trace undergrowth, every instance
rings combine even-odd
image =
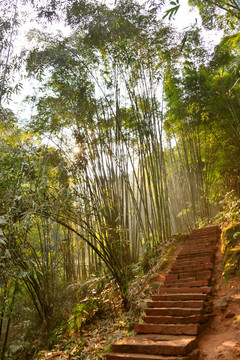
[[[240,223],[230,223],[228,226],[223,229],[222,234],[222,250],[224,257],[224,270],[223,274],[225,281],[229,280],[229,277],[235,275],[240,276]]]
[[[68,320],[55,330],[52,334],[51,348],[53,352],[60,349],[72,359],[76,357],[80,359],[91,359],[97,360],[104,359],[104,354],[110,351],[112,343],[120,338],[133,335],[134,329],[134,325],[140,319],[146,300],[153,290],[149,284],[149,279],[158,272],[160,272],[168,266],[170,257],[176,248],[176,244],[183,240],[184,236],[180,235],[171,239],[157,249],[149,254],[144,254],[141,261],[133,266],[132,271],[133,276],[129,284],[129,295],[130,307],[129,311],[125,311],[122,307],[120,294],[115,285],[112,279],[101,279],[94,277],[83,283],[78,285],[78,302],[73,308],[69,316]],[[39,352],[37,359],[43,359],[43,352]],[[54,340],[55,335],[55,345],[53,344]]]
[[[220,203],[221,209],[216,218],[216,219],[222,228],[222,234],[221,238],[222,242],[222,251],[224,259],[224,264],[223,277],[225,281],[228,281],[231,276],[240,276],[240,200],[236,194],[234,190],[230,192],[228,192]]]
[[[180,242],[185,239],[185,235],[179,234],[164,243],[162,243],[153,251],[143,254],[141,261],[131,267],[132,276],[128,288],[128,296],[130,304],[129,312],[123,309],[122,304],[121,295],[113,278],[106,274],[102,276],[91,275],[93,276],[84,281],[70,285],[64,292],[62,298],[62,304],[59,304],[58,310],[52,319],[51,328],[47,328],[44,324],[29,324],[28,329],[24,336],[24,347],[17,349],[16,346],[9,351],[9,360],[21,360],[32,359],[36,360],[45,359],[58,353],[64,355],[59,355],[61,359],[86,359],[99,360],[104,359],[104,354],[110,351],[111,344],[123,337],[133,335],[135,323],[141,318],[142,310],[145,306],[146,300],[155,290],[153,280],[156,276],[167,268],[171,262],[171,257]],[[20,339],[15,338],[14,345],[18,345]],[[15,331],[20,331],[17,327]],[[46,349],[42,351],[38,350]]]

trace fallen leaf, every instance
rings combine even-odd
[[[52,354],[44,358],[46,359],[50,359],[63,354],[63,352],[59,352]]]

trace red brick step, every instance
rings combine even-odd
[[[164,283],[164,287],[173,287],[171,286],[177,287],[181,287],[185,286],[192,287],[202,287],[210,285],[208,280],[198,280],[194,281],[182,280],[177,280],[175,281],[171,281]]]
[[[214,257],[213,251],[211,251],[205,250],[205,251],[200,253],[199,251],[192,252],[188,251],[189,252],[185,251],[187,252],[181,252],[177,257],[178,261],[180,259],[187,259],[192,258],[190,259],[196,258],[200,258],[202,256],[210,256]]]
[[[155,355],[146,354],[128,353],[110,353],[106,355],[106,360],[119,360],[123,359],[128,360],[183,360],[187,358],[183,357],[179,357]]]
[[[212,260],[208,257],[206,258],[198,258],[194,260],[189,260],[182,262],[184,261],[175,260],[174,265],[173,263],[171,269],[175,268],[179,268],[180,269],[187,266],[193,266],[207,264],[212,264]]]
[[[191,243],[185,244],[182,248],[182,249],[181,253],[195,251],[199,251],[199,253],[204,253],[208,252],[213,251],[216,249],[216,243],[214,244],[209,243],[205,242],[202,242],[198,244]]]
[[[172,283],[172,284],[177,281],[178,283],[182,283],[183,285],[187,282],[197,281],[202,280],[206,280],[209,282],[211,279],[211,273],[209,272],[205,272],[204,271],[205,275],[194,273],[183,273],[169,274],[169,275],[165,277],[164,284],[168,283]]]
[[[184,284],[187,282],[192,282],[197,280],[196,277],[196,276],[193,272],[190,276],[190,272],[187,276],[189,277],[186,277],[180,278],[180,274],[182,275],[181,273],[178,273],[174,274],[170,274],[168,278],[167,276],[164,281],[164,284],[172,283],[176,282]],[[183,276],[185,275],[184,273]],[[205,281],[205,278],[204,279]]]
[[[191,273],[193,275],[194,273],[194,275],[197,280],[208,279],[211,277],[212,273],[210,270],[208,270],[204,271],[206,270],[199,272]],[[180,272],[178,273],[179,279],[188,279],[190,275],[190,273],[183,273]]]
[[[207,294],[211,292],[211,288],[206,286],[204,287],[169,287],[161,286],[159,290],[159,292],[163,294],[164,293],[184,293],[205,293]]]
[[[167,301],[186,300],[204,300],[207,298],[207,294],[199,292],[200,293],[185,293],[159,294],[152,295],[152,297],[151,297],[153,301]]]
[[[145,314],[149,316],[164,316],[162,315],[169,316],[183,316],[200,315],[202,312],[202,308],[185,308],[177,307],[175,308],[148,308],[144,309]]]
[[[157,324],[161,324],[165,323],[170,324],[185,324],[201,322],[203,321],[203,316],[201,315],[191,315],[189,316],[144,316],[143,315],[142,319],[145,323],[149,323],[153,324],[153,323]]]
[[[211,264],[203,264],[205,265],[195,266],[185,266],[180,269],[171,268],[173,269],[168,273],[171,274],[185,274],[187,273],[192,275],[196,274],[200,274],[203,271],[210,271],[213,269],[213,265]]]
[[[149,301],[147,304],[149,308],[156,308],[169,307],[194,308],[202,308],[204,303],[204,301],[202,300],[168,300],[166,301]]]
[[[213,226],[198,230],[193,230],[188,237],[165,278],[163,285],[159,289],[159,293],[151,296],[151,301],[147,301],[148,308],[144,309],[146,315],[141,318],[145,323],[135,324],[135,331],[137,335],[117,341],[112,347],[112,353],[106,355],[106,360],[193,360],[193,353],[190,352],[196,347],[198,330],[201,324],[209,318],[211,309],[208,305],[207,300],[211,290],[210,286],[213,268],[213,263],[215,256],[216,244],[220,234],[220,230],[218,226]]]
[[[127,338],[118,341],[112,345],[112,351],[115,352],[138,353],[157,355],[174,355],[172,356],[181,355],[185,355],[192,351],[196,344],[196,336],[167,335],[149,334],[142,335],[137,335]]]
[[[197,325],[199,324],[136,324],[135,327],[135,332],[139,334],[154,334],[160,334],[179,335],[197,335],[199,326]]]
[[[213,267],[213,263],[207,262],[204,263],[195,265],[182,264],[181,266],[173,264],[171,269],[168,274],[173,274],[177,273],[190,272],[198,273],[204,271],[212,271]]]

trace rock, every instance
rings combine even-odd
[[[218,283],[215,287],[215,291],[218,291],[220,289],[220,285]]]
[[[238,304],[240,304],[240,294],[236,294],[232,296],[231,299],[232,301]]]
[[[235,312],[231,310],[227,311],[227,312],[225,316],[225,318],[231,318],[235,316]]]
[[[225,310],[227,308],[228,304],[228,303],[230,299],[227,295],[226,297],[219,298],[215,303],[214,305],[214,309],[221,310]]]

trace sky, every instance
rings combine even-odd
[[[31,19],[35,17],[33,13],[29,13],[29,7],[20,5],[22,15],[24,18],[24,23],[20,29],[19,34],[14,36],[13,42],[13,46],[16,52],[20,52],[24,45],[27,47],[31,46],[26,37],[31,28],[36,28],[45,30],[53,34],[60,30],[66,36],[70,34],[70,27],[66,27],[63,23],[55,23],[51,24],[47,23],[46,27],[36,22],[32,22]],[[22,83],[23,86],[21,91],[18,95],[14,95],[12,101],[7,106],[12,109],[17,116],[21,119],[31,116],[31,109],[28,104],[24,103],[23,101],[27,95],[37,95],[38,91],[38,82],[35,80],[23,79]],[[201,26],[201,19],[197,8],[191,9],[189,8],[187,0],[180,0],[180,7],[176,15],[169,22],[180,31],[186,29],[195,23]],[[209,47],[212,48],[219,42],[223,34],[218,31],[204,31],[206,41]],[[167,9],[171,6],[168,2],[165,9]],[[142,2],[144,0],[138,0]]]

